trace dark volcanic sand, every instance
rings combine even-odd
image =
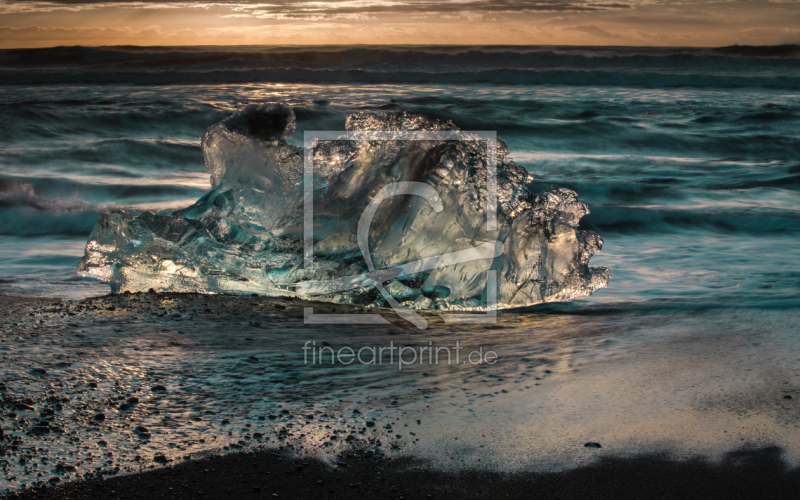
[[[797,465],[800,446],[800,387],[791,350],[763,335],[737,330],[737,311],[712,312],[708,319],[728,326],[724,338],[686,332],[687,314],[648,315],[562,306],[501,314],[497,326],[443,325],[440,318],[430,315],[431,329],[422,332],[387,313],[392,326],[305,325],[302,310],[313,305],[315,313],[353,312],[352,308],[283,299],[177,294],[127,294],[72,301],[0,296],[0,430],[0,488],[25,497],[57,498],[290,497],[537,497],[588,498],[651,497],[797,498],[800,494]],[[308,339],[334,346],[451,344],[457,340],[468,350],[484,347],[498,352],[496,365],[339,366],[304,365],[302,347]]]
[[[332,468],[316,460],[296,459],[273,451],[227,455],[134,475],[48,487],[10,495],[8,499],[83,499],[110,498],[133,499],[210,498],[519,498],[611,499],[628,498],[748,498],[759,499],[776,498],[797,499],[800,492],[800,469],[786,469],[777,448],[753,449],[728,453],[721,463],[715,465],[701,459],[678,461],[652,455],[626,459],[605,459],[596,464],[560,473],[529,473],[503,474],[481,471],[443,472],[426,468],[425,464],[406,459],[390,460],[372,455],[358,454],[342,457]]]

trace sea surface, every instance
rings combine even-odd
[[[74,270],[99,212],[111,208],[160,212],[187,206],[210,187],[198,140],[205,129],[246,104],[280,100],[296,106],[299,144],[304,130],[344,130],[344,116],[355,111],[394,112],[406,111],[451,120],[463,130],[494,130],[508,143],[513,160],[527,168],[544,188],[553,185],[573,188],[592,209],[584,224],[604,236],[606,249],[591,262],[613,267],[613,285],[588,301],[682,302],[718,306],[735,301],[748,307],[797,307],[800,276],[795,269],[800,247],[796,244],[800,224],[800,52],[762,50],[772,57],[755,57],[745,48],[710,49],[518,47],[274,48],[88,48],[66,48],[0,51],[0,247],[2,290],[75,297],[104,293],[104,287],[77,277]]]
[[[209,127],[250,102],[281,101],[294,105],[298,126],[294,142],[302,145],[303,130],[344,130],[345,116],[356,111],[416,113],[452,121],[463,130],[495,131],[508,144],[511,159],[531,172],[542,189],[552,186],[572,188],[591,209],[581,226],[598,232],[606,243],[590,264],[611,268],[610,287],[573,303],[503,314],[513,324],[515,352],[538,349],[537,327],[546,315],[567,318],[562,334],[579,323],[593,325],[590,352],[601,357],[606,350],[624,358],[637,349],[679,339],[703,352],[687,348],[680,373],[674,376],[684,384],[720,383],[706,379],[688,383],[691,371],[719,355],[713,363],[779,366],[792,388],[800,375],[800,53],[796,47],[699,49],[553,47],[296,47],[66,48],[0,51],[0,293],[75,299],[108,294],[108,285],[76,275],[75,270],[100,211],[120,208],[164,213],[190,205],[211,187],[200,147],[200,136]],[[486,417],[481,425],[490,426],[518,410],[547,412],[516,401],[506,401],[503,416]],[[776,441],[800,449],[797,426],[790,423]],[[500,364],[496,375],[522,377],[518,363]],[[730,346],[761,345],[767,350],[752,355]],[[481,405],[470,399],[453,411],[466,414]],[[747,404],[736,406],[740,416],[749,414]],[[503,342],[486,330],[489,344]],[[309,394],[306,403],[315,403],[318,394]],[[562,337],[547,334],[550,344]],[[552,363],[571,359],[568,353]]]

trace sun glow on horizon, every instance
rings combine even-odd
[[[0,48],[43,47],[62,45],[339,45],[350,44],[589,45],[688,46],[716,46],[736,44],[771,45],[800,42],[800,10],[797,3],[745,1],[734,4],[694,1],[679,3],[630,1],[595,4],[588,0],[506,0],[499,2],[457,0],[437,3],[413,0],[376,1],[370,0],[312,1],[234,2],[186,1],[160,4],[148,1],[124,2],[81,0],[20,1],[4,0],[0,4]]]

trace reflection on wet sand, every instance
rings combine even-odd
[[[3,297],[2,306],[6,312],[0,332],[1,381],[0,426],[5,432],[2,488],[139,470],[210,453],[267,447],[333,460],[348,449],[390,456],[415,456],[443,468],[481,467],[496,470],[553,470],[587,464],[600,457],[667,450],[680,456],[697,453],[715,456],[743,444],[785,446],[788,460],[797,460],[800,447],[797,398],[799,384],[791,349],[775,348],[763,337],[784,335],[778,313],[688,310],[684,313],[627,310],[618,316],[610,306],[598,312],[569,306],[501,313],[495,326],[445,325],[437,315],[426,315],[431,327],[422,332],[385,310],[391,326],[303,324],[304,301],[278,299],[182,294],[125,294],[71,302]],[[461,347],[460,364],[441,356],[438,363],[392,364],[387,353],[369,363],[310,363],[302,347],[310,342],[335,352],[393,345],[399,348]],[[743,328],[742,314],[759,314],[777,327],[756,337]],[[702,313],[724,336],[688,331]],[[464,355],[492,350],[497,362],[472,364]],[[312,304],[319,313],[341,312],[339,305]]]

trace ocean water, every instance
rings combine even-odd
[[[0,50],[0,293],[75,298],[105,295],[109,286],[74,273],[99,212],[112,208],[163,213],[190,205],[210,187],[199,144],[204,130],[246,104],[280,100],[294,106],[299,124],[294,142],[301,144],[303,130],[344,130],[345,116],[356,111],[417,113],[452,121],[463,130],[493,130],[509,145],[510,157],[534,175],[539,186],[571,187],[592,211],[581,224],[601,234],[606,244],[590,263],[611,268],[610,287],[580,301],[502,315],[514,324],[515,338],[508,353],[536,349],[541,317],[567,318],[564,328],[573,328],[575,318],[594,324],[592,337],[608,335],[616,357],[632,356],[633,350],[681,339],[695,347],[669,359],[683,359],[675,379],[689,385],[689,372],[715,357],[750,367],[771,363],[783,370],[781,383],[796,384],[800,375],[800,269],[800,54],[795,46],[771,50],[541,47],[155,48]],[[506,417],[520,411],[545,411],[511,400],[502,403]],[[776,441],[800,449],[796,425]],[[768,352],[755,355],[730,347],[761,344]],[[602,358],[608,346],[601,340],[586,348]],[[467,413],[480,406],[472,399],[452,411]],[[520,375],[518,364],[506,364],[504,370]],[[621,407],[645,417],[630,401]],[[647,365],[630,361],[643,375]],[[500,417],[482,419],[487,428]],[[677,434],[683,422],[671,419]],[[566,353],[555,361],[573,359]]]
[[[552,185],[573,188],[593,211],[583,223],[603,236],[607,246],[592,262],[613,267],[613,285],[589,301],[680,301],[720,306],[746,297],[747,304],[796,307],[800,275],[792,268],[798,257],[800,162],[800,56],[787,48],[776,57],[752,57],[753,50],[716,49],[464,48],[206,48],[70,48],[0,51],[2,82],[0,101],[0,248],[2,289],[76,297],[103,293],[103,286],[74,276],[81,249],[100,211],[113,207],[161,212],[186,206],[210,187],[198,140],[206,128],[248,103],[281,100],[296,106],[298,143],[304,130],[344,130],[344,116],[358,110],[419,113],[451,120],[464,130],[494,130],[508,143],[512,158],[530,171],[543,188]]]

